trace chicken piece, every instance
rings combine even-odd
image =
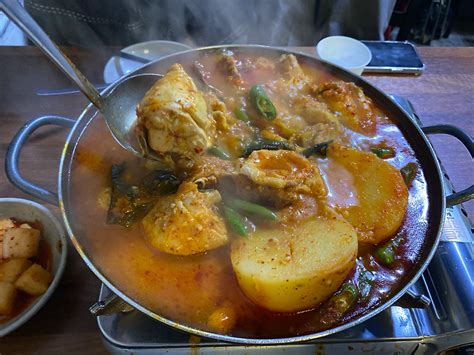
[[[233,124],[235,124],[237,120],[230,114],[225,103],[218,98],[213,92],[208,92],[204,94],[205,99],[208,104],[208,110],[211,114],[215,122],[217,130],[225,132],[228,132]]]
[[[297,58],[292,54],[283,54],[280,58],[278,64],[283,75],[285,79],[293,81],[294,83],[301,82],[306,82],[307,79],[303,71],[298,62]]]
[[[285,54],[280,57],[277,67],[282,74],[280,79],[269,83],[269,87],[282,98],[291,99],[307,93],[308,84],[310,83],[310,78],[305,75],[296,58],[293,54]]]
[[[376,116],[372,101],[366,97],[362,90],[354,84],[349,82],[335,81],[333,82],[327,82],[312,88],[312,91],[316,98],[325,102],[329,108],[336,114],[343,124],[352,130],[370,136],[374,136],[376,128]]]
[[[234,175],[238,173],[237,167],[236,167],[234,162],[227,160],[223,160],[217,157],[211,156],[203,156],[195,165],[192,173],[190,179],[200,187],[205,188],[216,185],[220,179]]]
[[[312,195],[318,197],[324,197],[326,194],[326,189],[319,171],[308,159],[293,151],[279,150],[274,151],[270,150],[259,150],[251,153],[247,159],[243,161],[240,172],[256,184],[276,189],[280,189],[292,193],[302,193]]]
[[[292,105],[296,113],[297,114],[303,117],[308,124],[325,123],[339,123],[338,118],[331,112],[326,104],[308,95],[299,95],[292,100]]]
[[[258,57],[255,61],[255,68],[261,70],[269,70],[274,71],[275,69],[275,65],[273,61],[268,58],[262,57]]]
[[[173,64],[164,77],[157,81],[147,93],[137,108],[138,130],[144,130],[148,144],[159,156],[168,153],[172,153],[192,159],[201,154],[213,143],[215,124],[207,109],[207,105],[203,95],[196,87],[193,81],[179,64]]]
[[[276,119],[271,122],[277,128],[282,137],[289,138],[297,134],[309,125],[306,122],[301,116],[287,113],[283,112],[278,115]]]
[[[229,50],[223,50],[220,54],[218,58],[218,65],[225,75],[227,75],[228,80],[234,85],[238,87],[242,84],[242,79],[238,69],[238,63],[234,56],[233,52]]]
[[[307,127],[300,131],[298,135],[297,134],[295,138],[299,145],[303,147],[308,147],[316,145],[324,142],[333,141],[340,137],[342,133],[342,127],[336,122],[332,122],[330,123],[320,123]]]
[[[191,255],[214,249],[225,245],[229,239],[224,221],[217,212],[215,205],[222,199],[217,189],[210,192],[199,192],[195,183],[186,182],[181,184],[176,194],[161,198],[153,208],[142,221],[146,238],[154,248],[166,253],[178,255]]]

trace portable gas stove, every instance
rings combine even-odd
[[[436,253],[424,274],[405,296],[394,305],[364,323],[342,332],[306,343],[274,346],[248,346],[220,342],[210,339],[197,337],[171,328],[137,311],[97,317],[99,327],[108,350],[113,353],[130,353],[151,354],[160,353],[185,354],[189,353],[204,354],[246,354],[250,353],[267,354],[289,353],[294,354],[332,354],[355,353],[400,354],[433,354],[448,351],[453,354],[474,354],[474,230],[462,205],[447,209],[443,233]],[[422,124],[409,101],[400,97],[392,96],[393,100],[398,104],[419,124]],[[444,170],[446,192],[453,192],[453,187],[448,176]],[[100,300],[106,298],[111,292],[103,285],[100,292]]]

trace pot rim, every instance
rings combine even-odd
[[[279,51],[283,54],[294,54],[314,62],[323,63],[325,67],[336,68],[336,73],[353,82],[361,82],[366,86],[377,92],[397,111],[407,119],[422,138],[429,152],[434,165],[441,194],[440,219],[436,235],[430,250],[422,262],[421,258],[413,267],[420,266],[418,270],[410,280],[394,295],[361,316],[339,326],[314,333],[297,336],[280,338],[246,338],[220,334],[202,330],[176,322],[149,310],[124,293],[99,271],[84,250],[75,235],[69,222],[64,202],[64,195],[68,195],[62,183],[64,178],[69,175],[69,165],[66,161],[66,155],[70,149],[74,149],[78,140],[74,142],[73,137],[78,129],[83,130],[90,121],[94,119],[95,114],[87,118],[94,106],[90,103],[80,115],[68,135],[60,160],[58,179],[58,189],[59,205],[67,232],[76,250],[89,268],[112,292],[135,308],[148,316],[176,329],[200,336],[232,343],[259,345],[273,345],[294,343],[308,341],[334,334],[362,323],[376,315],[392,305],[407,292],[410,287],[417,281],[430,262],[436,251],[444,224],[446,209],[445,192],[440,165],[433,148],[427,137],[418,125],[414,123],[407,113],[395,103],[382,91],[361,77],[354,74],[339,66],[298,51],[285,48],[261,45],[245,45],[234,44],[230,45],[218,45],[192,49],[158,59],[130,73],[103,90],[101,94],[106,94],[116,86],[121,80],[137,74],[154,63],[160,62],[175,56],[179,56],[193,52],[197,53],[224,48],[233,49],[246,48]],[[87,119],[86,126],[80,124]]]

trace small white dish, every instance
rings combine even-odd
[[[56,288],[62,276],[66,264],[67,248],[67,241],[63,227],[50,211],[43,206],[35,202],[23,199],[13,198],[0,198],[0,218],[5,218],[14,217],[20,220],[31,221],[39,220],[43,227],[43,236],[51,248],[52,260],[52,271],[53,279],[48,289],[43,295],[39,296],[24,310],[18,315],[12,319],[4,323],[0,323],[0,337],[4,336],[18,328],[32,317],[47,301],[51,296]]]
[[[178,42],[159,40],[153,40],[155,41],[140,42],[124,48],[122,51],[148,59],[152,61],[168,55],[192,49],[190,46]],[[130,59],[122,58],[118,56],[113,56],[108,61],[104,69],[103,78],[104,76],[104,82],[108,84],[114,82],[123,76],[143,66],[144,64]]]
[[[316,45],[316,53],[319,58],[342,67],[358,75],[361,75],[365,67],[369,64],[372,59],[372,55],[368,47],[361,42],[353,38],[342,36],[331,36],[323,39]]]

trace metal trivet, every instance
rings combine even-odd
[[[152,354],[160,353],[183,354],[195,353],[204,354],[324,354],[368,353],[387,354],[432,354],[443,350],[456,348],[463,354],[474,353],[474,246],[473,229],[465,211],[461,204],[447,209],[446,217],[442,237],[436,253],[427,269],[419,280],[410,288],[411,294],[426,295],[429,306],[425,308],[407,308],[407,305],[390,307],[367,321],[342,332],[307,343],[275,346],[248,346],[225,343],[205,338],[199,338],[169,327],[137,311],[98,317],[98,323],[106,348],[113,353],[129,353]],[[393,100],[403,108],[416,123],[421,124],[410,102],[402,97],[392,96]],[[453,192],[453,187],[448,176],[443,168],[446,192]],[[104,300],[110,292],[106,286],[102,285],[99,299]]]

